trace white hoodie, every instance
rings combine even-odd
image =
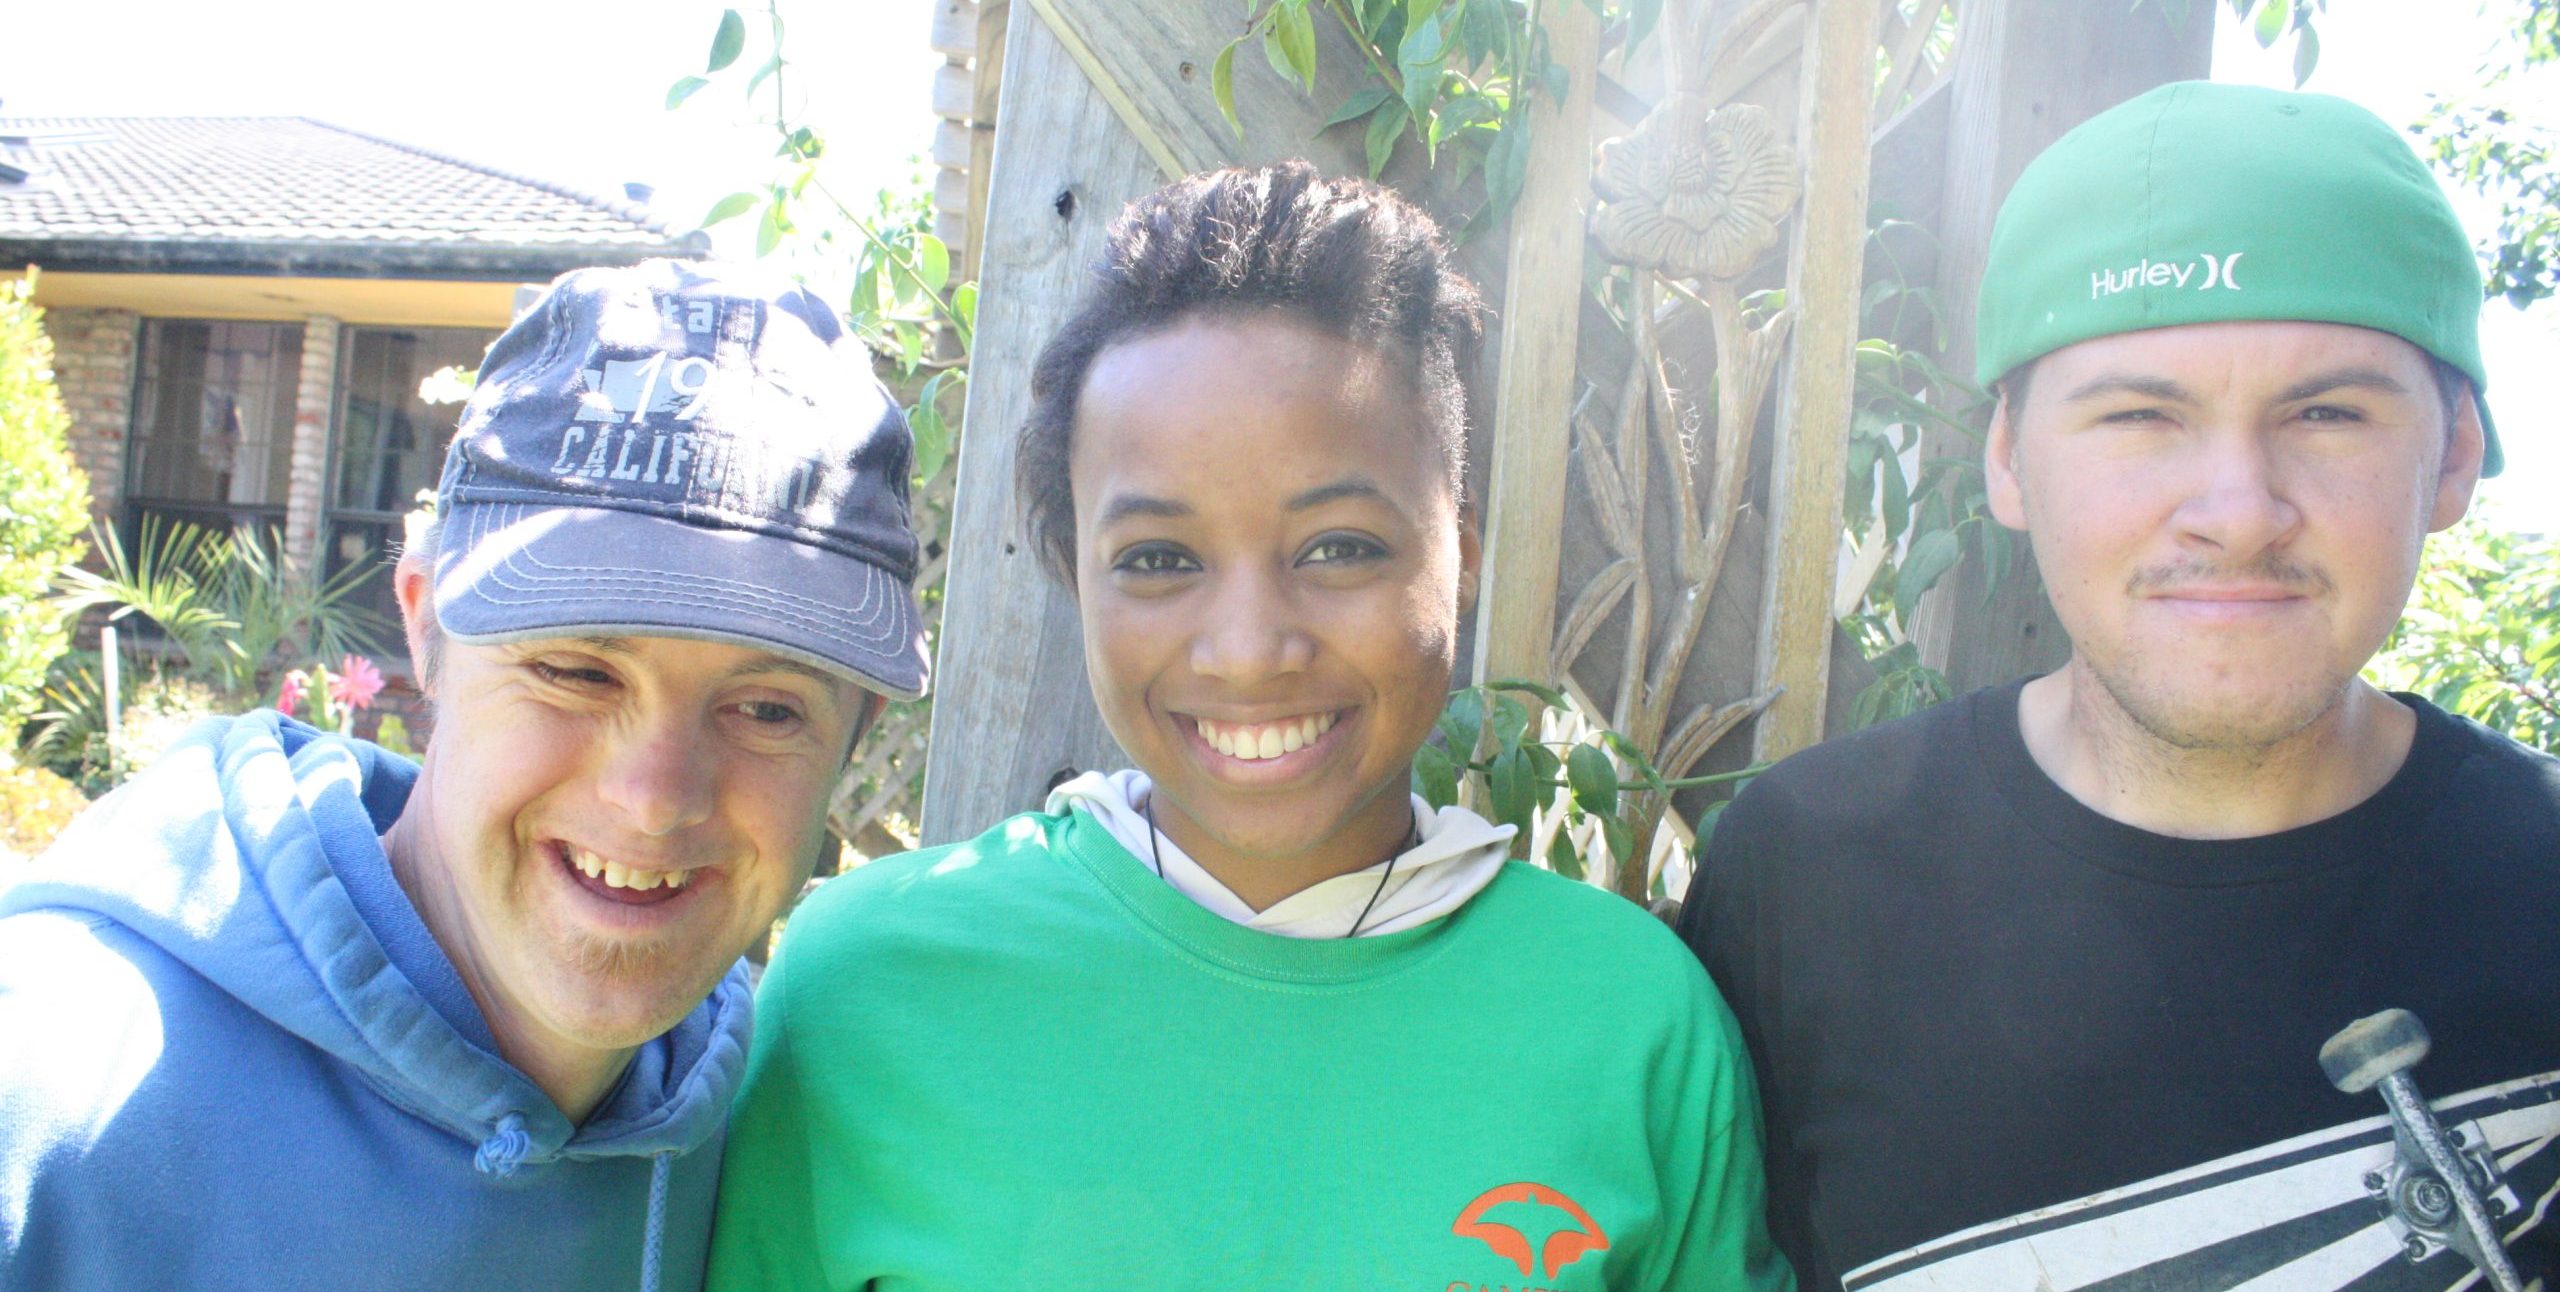
[[[1355,931],[1364,937],[1410,929],[1457,909],[1493,879],[1503,865],[1515,827],[1494,825],[1468,809],[1452,806],[1435,811],[1417,795],[1411,803],[1421,842],[1392,860],[1393,870],[1381,880],[1389,861],[1322,881],[1257,913],[1159,831],[1152,829],[1142,807],[1151,792],[1151,780],[1141,771],[1130,769],[1113,773],[1087,772],[1051,790],[1045,810],[1054,813],[1081,808],[1103,825],[1121,845],[1152,869],[1160,858],[1163,879],[1204,909],[1244,927],[1294,938],[1336,938]]]

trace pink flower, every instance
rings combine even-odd
[[[302,670],[293,670],[284,675],[274,707],[285,717],[295,717],[310,680]]]
[[[369,658],[350,654],[343,657],[335,676],[330,679],[329,690],[332,699],[346,706],[350,712],[366,709],[385,686],[383,675]]]

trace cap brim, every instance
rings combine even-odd
[[[627,510],[502,503],[464,503],[443,518],[435,569],[436,616],[447,635],[473,645],[571,633],[679,637],[732,643],[795,658],[899,699],[920,698],[928,675],[919,617],[909,586],[894,574],[851,556],[744,530],[717,528]]]

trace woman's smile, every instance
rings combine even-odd
[[[1188,726],[1195,751],[1214,773],[1245,784],[1268,784],[1293,778],[1312,768],[1342,743],[1332,736],[1352,710],[1329,710],[1270,720],[1234,723],[1177,715],[1177,722]]]

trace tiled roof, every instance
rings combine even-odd
[[[307,119],[274,117],[101,117],[97,118],[0,118],[0,266],[36,262],[51,268],[498,278],[554,273],[576,266],[695,251],[635,207]]]

